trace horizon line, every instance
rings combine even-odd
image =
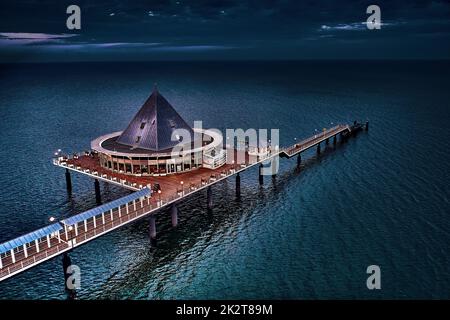
[[[421,62],[445,62],[450,61],[450,57],[446,58],[338,58],[334,59],[322,58],[312,58],[290,59],[202,59],[169,59],[137,60],[83,60],[63,61],[65,60],[57,61],[0,61],[0,64],[55,64],[86,63],[148,63],[155,62],[162,63],[185,62],[339,62],[343,61],[366,62],[410,62],[414,61]]]

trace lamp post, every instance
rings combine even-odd
[[[182,196],[184,196],[184,191],[183,184],[184,186],[184,181],[182,181],[180,182],[181,186]]]
[[[68,238],[69,246],[72,247],[73,247],[74,243],[72,232],[73,230],[73,226],[69,226],[68,228],[69,232],[69,240]]]
[[[58,150],[54,152],[54,162],[59,163],[60,153],[61,153],[61,149],[58,149]]]
[[[159,188],[158,192],[159,198],[159,204],[161,207],[161,191]]]

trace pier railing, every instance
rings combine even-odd
[[[303,140],[295,144],[288,147],[282,149],[282,152],[289,156],[296,154],[316,145],[321,142],[328,139],[341,132],[345,131],[349,131],[350,129],[348,125],[338,125],[333,127],[322,132],[318,133],[313,136]]]
[[[148,187],[148,185],[144,185],[131,182],[125,179],[118,178],[111,174],[99,173],[99,171],[88,168],[83,168],[82,166],[69,163],[67,162],[72,159],[66,157],[53,158],[53,164],[57,166],[64,167],[70,170],[84,174],[97,179],[129,189],[135,191],[143,189],[144,187]]]
[[[16,259],[4,253],[0,256],[0,281],[71,249],[94,239],[104,234],[131,222],[151,215],[162,208],[169,206],[194,193],[211,186],[251,167],[270,161],[276,156],[284,154],[290,157],[303,151],[333,136],[345,131],[350,131],[349,126],[339,125],[301,141],[292,146],[273,150],[269,149],[268,153],[256,158],[253,162],[238,164],[227,165],[226,169],[213,169],[208,177],[202,177],[199,182],[187,181],[186,185],[181,185],[175,192],[153,193],[143,190],[147,185],[134,183],[122,177],[118,179],[114,174],[106,174],[91,168],[85,168],[79,165],[69,163],[69,157],[61,157],[54,159],[53,163],[58,166],[82,173],[89,176],[136,191],[141,190],[147,192],[151,197],[135,199],[131,208],[128,204],[120,204],[108,214],[101,213],[84,219],[84,228],[79,226],[77,221],[75,227],[76,231],[74,236],[73,231],[68,232],[69,225],[65,224],[64,220],[59,221],[65,228],[51,234],[51,240],[47,233],[48,248],[43,247],[39,251],[38,238],[34,239],[29,243],[24,242],[12,249],[11,254],[16,254]],[[122,205],[126,205],[126,210],[121,209]],[[68,219],[85,214],[81,213]],[[15,242],[11,241],[7,244]]]

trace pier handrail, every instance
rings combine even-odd
[[[0,256],[0,281],[60,254],[137,219],[148,216],[161,209],[175,203],[181,199],[241,172],[284,153],[289,157],[305,150],[329,138],[345,131],[351,131],[351,127],[347,125],[337,125],[311,137],[302,140],[293,145],[282,148],[269,149],[268,153],[257,157],[255,161],[234,164],[227,169],[214,172],[207,178],[201,177],[200,181],[183,185],[173,193],[166,193],[163,197],[155,195],[151,198],[137,197],[131,206],[129,201],[125,204],[121,204],[121,199],[130,200],[128,196],[112,201],[118,206],[109,207],[110,213],[100,210],[90,209],[94,214],[86,214],[82,213],[67,219],[57,222],[64,227],[59,229],[51,237],[47,234],[47,249],[43,244],[41,252],[37,241],[34,245],[31,257],[27,253],[27,246],[30,242],[20,243],[12,250],[19,249],[17,252],[18,258],[16,262],[12,257],[12,263],[2,265],[2,259],[5,259],[7,252]],[[131,181],[119,174],[115,177],[111,174],[102,173],[98,168],[89,166],[85,167],[80,164],[69,163],[70,158],[62,156],[53,160],[54,164],[70,170],[81,172],[86,175],[118,185],[136,191],[140,190],[146,194],[150,195],[148,191],[142,189],[147,187]],[[68,233],[68,228],[73,222],[75,227],[75,236]],[[78,223],[84,223],[84,230],[77,230]],[[40,239],[26,238],[32,242]],[[126,207],[125,211],[120,212],[122,206]],[[0,248],[7,246],[1,243]],[[74,217],[84,217],[81,220]],[[8,244],[15,244],[9,240]],[[20,239],[26,239],[23,235]]]

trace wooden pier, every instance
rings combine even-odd
[[[177,214],[176,203],[191,195],[207,188],[208,202],[208,207],[212,206],[211,186],[236,174],[236,187],[240,189],[240,178],[239,173],[255,166],[260,166],[272,160],[276,157],[289,158],[296,156],[309,149],[315,146],[320,153],[320,144],[324,141],[327,145],[330,139],[334,139],[335,144],[338,135],[347,136],[363,127],[356,122],[352,125],[339,125],[317,134],[288,147],[270,151],[266,156],[254,159],[246,152],[245,163],[239,164],[235,161],[231,164],[226,164],[216,169],[199,168],[184,173],[162,176],[132,176],[117,172],[113,172],[100,167],[95,155],[90,154],[68,159],[60,160],[55,159],[54,165],[65,168],[67,183],[71,185],[70,171],[88,175],[96,180],[96,194],[100,192],[97,186],[99,180],[114,184],[135,191],[135,193],[63,220],[7,242],[0,244],[0,281],[4,280],[54,257],[69,251],[115,229],[142,218],[151,217],[162,208],[171,206],[172,223],[175,227],[177,223]],[[156,237],[156,226],[152,218],[150,222],[151,238]],[[148,186],[160,185],[160,192],[153,192]]]

